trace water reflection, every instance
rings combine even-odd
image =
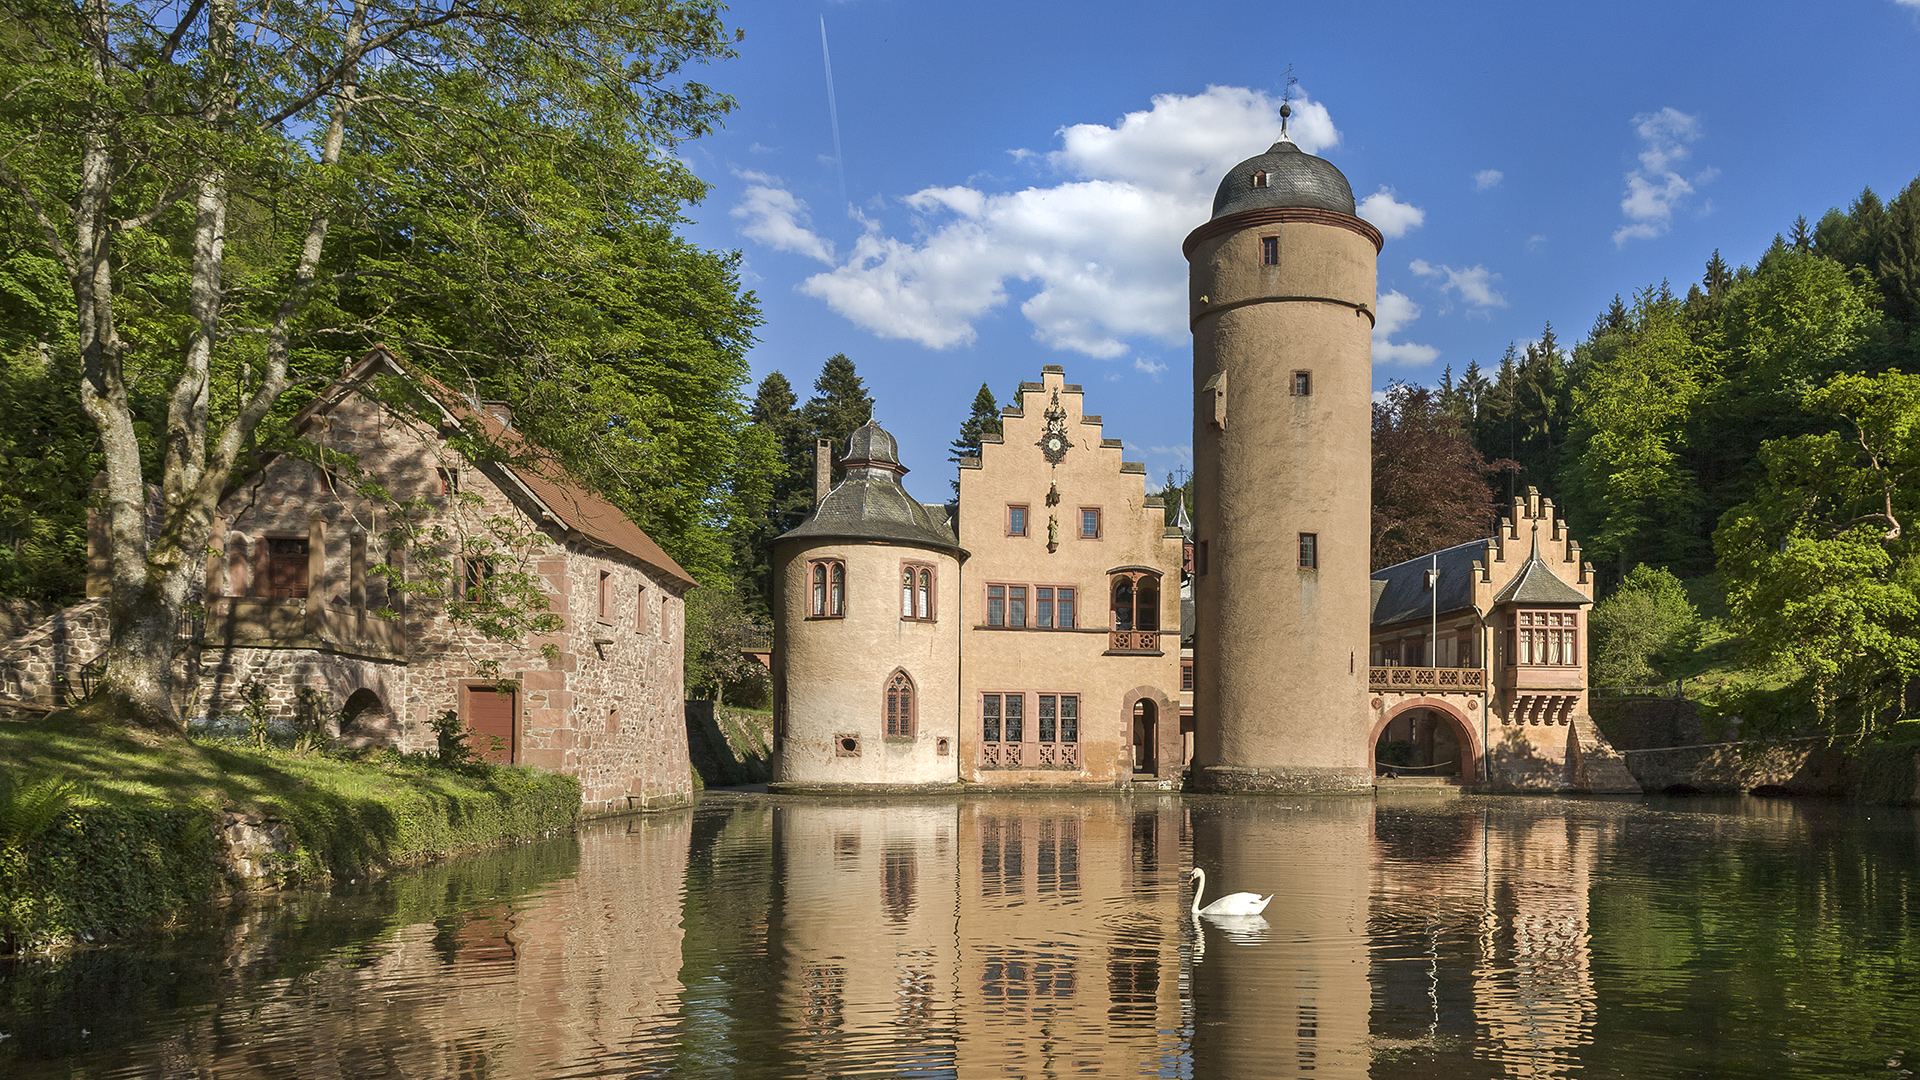
[[[1655,804],[1472,799],[1422,804],[1151,797],[985,798],[880,803],[721,795],[690,811],[590,827],[579,837],[440,867],[327,897],[294,895],[152,943],[0,970],[0,1072],[10,1077],[1041,1076],[1555,1077],[1577,1075],[1902,1075],[1920,1015],[1915,813],[1744,801]],[[1263,917],[1193,917],[1186,869],[1198,863],[1226,890],[1277,894]]]

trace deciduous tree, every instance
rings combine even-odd
[[[1386,391],[1386,400],[1372,406],[1372,565],[1377,568],[1490,534],[1496,506],[1487,480],[1516,466],[1508,459],[1488,463],[1430,389],[1397,382]]]
[[[33,225],[42,255],[56,263],[67,286],[81,364],[79,398],[101,441],[106,487],[111,632],[98,710],[130,722],[177,730],[172,682],[178,620],[203,560],[217,499],[296,379],[295,353],[325,328],[366,329],[367,318],[333,299],[345,276],[398,278],[406,260],[340,252],[341,222],[378,222],[372,201],[396,190],[441,213],[429,237],[468,272],[438,279],[473,282],[469,310],[495,308],[502,324],[536,288],[490,300],[487,288],[504,277],[540,275],[526,258],[576,250],[597,254],[603,229],[667,217],[700,186],[665,148],[711,128],[731,102],[681,75],[685,65],[728,54],[730,37],[707,0],[555,0],[539,4],[481,0],[353,0],[332,5],[228,0],[19,0],[0,40],[0,188]],[[167,400],[165,424],[149,434],[135,425],[135,397],[151,382]],[[159,488],[160,521],[149,531],[147,485]],[[477,206],[492,212],[464,231],[461,218]]]

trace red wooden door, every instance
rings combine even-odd
[[[512,691],[504,692],[489,688],[468,688],[465,699],[469,743],[480,758],[497,763],[511,763],[517,759],[516,723],[516,696]]]

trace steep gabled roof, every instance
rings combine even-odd
[[[1381,626],[1427,617],[1434,612],[1435,598],[1426,588],[1425,574],[1438,563],[1438,587],[1437,609],[1440,615],[1473,607],[1473,562],[1484,558],[1486,540],[1474,540],[1377,570],[1372,573],[1372,625]]]
[[[1527,562],[1494,599],[1495,604],[1514,603],[1530,605],[1592,604],[1590,599],[1557,577],[1540,556],[1537,529],[1533,537],[1532,551]]]
[[[550,454],[530,444],[516,431],[486,410],[427,375],[410,371],[384,346],[375,346],[295,416],[294,429],[303,432],[310,423],[383,370],[406,379],[424,390],[448,421],[475,428],[488,442],[524,459],[521,463],[485,462],[477,463],[506,482],[508,493],[530,504],[537,517],[543,512],[556,523],[607,548],[624,553],[687,587],[698,583],[621,510],[571,476]]]

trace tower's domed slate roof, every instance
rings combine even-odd
[[[898,463],[897,440],[878,425],[871,422],[852,432],[842,463],[846,472],[805,521],[778,538],[777,542],[807,539],[842,539],[893,542],[931,549],[959,552],[959,543],[944,517],[913,499],[899,482],[906,469]]]
[[[1284,136],[1267,151],[1237,164],[1220,182],[1213,205],[1212,220],[1247,210],[1274,208],[1316,208],[1354,216],[1357,207],[1348,180],[1334,165],[1323,159],[1304,152]],[[1265,173],[1265,186],[1255,186],[1258,175]]]

